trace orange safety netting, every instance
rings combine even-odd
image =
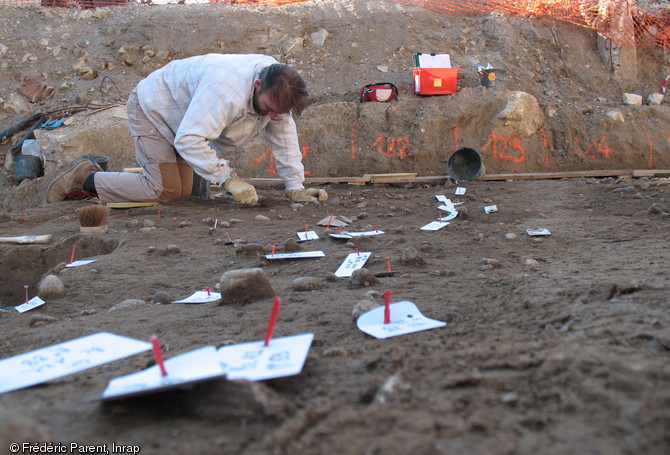
[[[596,30],[601,34],[621,46],[644,46],[657,45],[670,49],[670,8],[665,7],[649,8],[638,7],[632,0],[388,0],[398,3],[424,8],[441,13],[455,15],[477,15],[495,12],[499,13],[540,16],[567,22]],[[40,4],[47,7],[62,6],[85,8],[105,6],[117,6],[135,4],[132,0],[4,0],[2,4]],[[280,5],[305,2],[310,0],[203,0],[224,3],[256,5]],[[164,1],[138,0],[141,4],[164,3]],[[178,0],[170,3],[184,3],[184,0]]]

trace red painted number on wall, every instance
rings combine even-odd
[[[397,138],[391,138],[380,135],[370,147],[377,148],[377,152],[388,157],[407,157],[412,155],[406,151],[409,145],[409,139],[405,137]]]
[[[520,139],[514,136],[507,138],[498,135],[492,131],[488,141],[482,148],[483,150],[492,149],[494,159],[509,160],[517,163],[524,162],[526,158],[526,154],[525,150],[522,146]]]

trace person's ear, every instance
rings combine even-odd
[[[254,85],[254,89],[259,90],[261,88],[262,82],[260,79],[258,79],[254,82],[253,87]]]

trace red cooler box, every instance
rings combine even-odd
[[[457,80],[459,67],[443,68],[431,68],[413,67],[414,89],[415,94],[428,95],[439,95],[452,94],[457,91]]]

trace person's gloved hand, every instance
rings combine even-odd
[[[309,189],[300,189],[290,190],[285,193],[285,196],[290,199],[294,202],[323,202],[327,201],[328,197],[326,190],[320,189],[311,188]]]
[[[238,176],[234,176],[225,181],[223,187],[227,192],[231,193],[235,201],[239,203],[252,206],[258,204],[258,198],[255,187],[245,181]]]

